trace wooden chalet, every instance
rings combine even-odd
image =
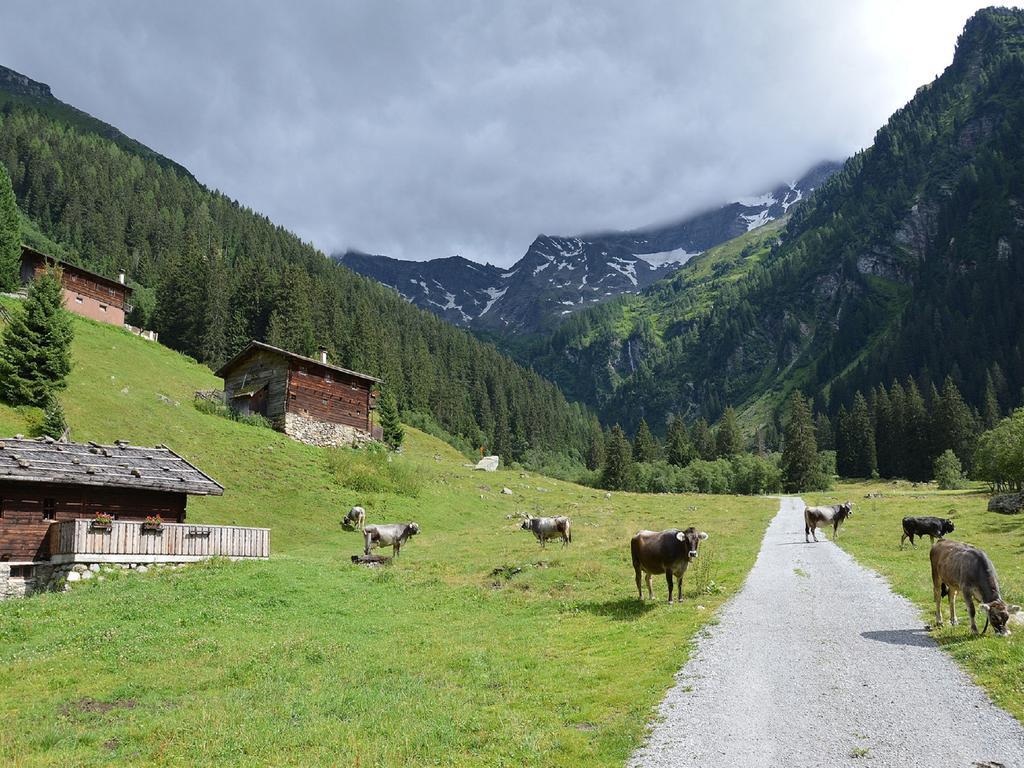
[[[298,440],[316,445],[344,445],[375,438],[371,415],[375,407],[380,379],[327,363],[327,351],[321,350],[319,360],[303,356],[257,341],[253,341],[215,373],[224,380],[225,402],[238,413],[263,415],[279,430]]]
[[[124,325],[126,315],[132,310],[130,299],[132,290],[124,283],[125,275],[120,273],[118,281],[57,259],[23,245],[21,261],[21,283],[29,284],[48,267],[59,267],[62,271],[62,281],[65,305],[68,310],[91,319],[116,325]]]
[[[27,563],[51,560],[51,527],[62,522],[93,519],[100,513],[107,513],[116,521],[135,521],[141,524],[147,517],[157,516],[170,523],[184,523],[187,495],[223,495],[222,486],[167,447],[143,448],[121,443],[111,446],[57,442],[50,439],[0,439],[0,562]]]

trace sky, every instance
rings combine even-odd
[[[4,6],[0,63],[51,86],[55,96],[98,117],[190,169],[199,180],[266,215],[328,253],[349,249],[419,260],[457,255],[505,266],[520,258],[536,235],[627,229],[668,222],[796,178],[821,159],[844,159],[869,143],[886,118],[949,64],[963,23],[982,3],[941,0],[774,0],[616,0],[491,0],[298,2],[67,0],[9,0]]]

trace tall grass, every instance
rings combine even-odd
[[[400,456],[391,453],[379,444],[374,443],[361,448],[339,448],[329,449],[325,452],[328,469],[342,487],[363,493],[392,494],[414,498],[419,496],[422,489],[422,482],[412,467]]]

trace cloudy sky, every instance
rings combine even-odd
[[[176,0],[162,3],[16,0],[4,4],[0,63],[50,85],[56,96],[103,119],[189,168],[201,181],[266,214],[327,252],[353,248],[415,260],[454,255],[505,265],[519,258],[535,235],[632,228],[670,220],[794,178],[822,158],[841,159],[870,143],[877,126],[950,62],[958,32],[979,3],[947,0],[852,0],[824,3],[819,0],[640,0],[631,3],[546,0],[266,2]]]

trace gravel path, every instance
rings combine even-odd
[[[648,743],[631,758],[630,767],[690,766],[743,768],[759,766],[919,766],[945,768],[980,766],[1024,766],[1024,727],[994,704],[926,635],[918,608],[895,594],[877,574],[862,567],[831,542],[804,544],[802,500],[787,497],[766,532],[757,561],[743,589],[721,610],[719,623],[707,629],[662,705]],[[921,553],[922,578],[930,578],[926,553]]]

